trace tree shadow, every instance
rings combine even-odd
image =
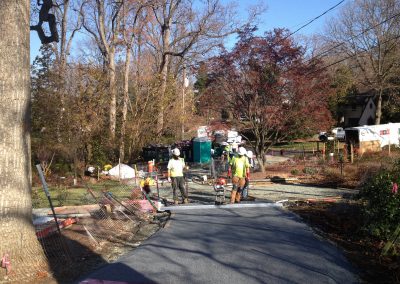
[[[83,274],[103,266],[108,263],[101,255],[95,252],[93,247],[86,246],[75,240],[69,239],[62,234],[56,233],[40,240],[40,243],[47,258],[52,278],[56,280],[59,283],[70,283],[72,282]]]
[[[125,231],[113,229],[115,231],[104,232],[86,231],[74,223],[74,229],[68,228],[63,229],[60,233],[56,232],[43,238],[38,238],[47,259],[52,277],[58,283],[72,283],[81,277],[106,265],[110,265],[110,260],[117,258],[137,247],[137,243],[146,238],[136,231],[132,231],[129,236],[125,236]],[[143,277],[139,278],[140,282],[134,281],[136,283],[142,283]],[[151,283],[151,281],[143,281],[146,283]],[[89,282],[92,283],[104,283],[102,282]]]
[[[120,262],[110,264],[102,269],[101,268],[101,273],[97,272],[87,275],[76,281],[73,283],[80,284],[104,284],[110,281],[110,283],[121,282],[125,284],[137,284],[144,283],[148,284],[157,283],[125,264]]]

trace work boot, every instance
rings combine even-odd
[[[179,204],[178,200],[174,200],[174,204],[177,205]]]
[[[235,198],[237,194],[237,191],[232,190],[231,194],[230,203],[230,204],[234,204],[235,202]]]
[[[184,204],[188,204],[189,202],[188,198],[185,198],[183,202]]]
[[[235,198],[236,203],[240,203],[241,193],[239,192],[237,192]]]

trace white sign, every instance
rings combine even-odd
[[[208,130],[207,126],[200,126],[197,130],[197,136],[198,138],[203,137],[208,137],[208,133],[207,129]]]

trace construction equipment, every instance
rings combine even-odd
[[[226,190],[225,185],[226,187],[226,182],[225,178],[218,178],[213,186],[215,193],[215,205],[220,205],[225,204],[226,200]]]

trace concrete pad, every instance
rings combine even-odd
[[[256,203],[251,203],[230,204],[220,205],[193,205],[171,206],[161,206],[159,211],[166,211],[175,212],[193,210],[202,210],[223,209],[230,209],[247,208],[278,207],[282,207],[282,203]]]

